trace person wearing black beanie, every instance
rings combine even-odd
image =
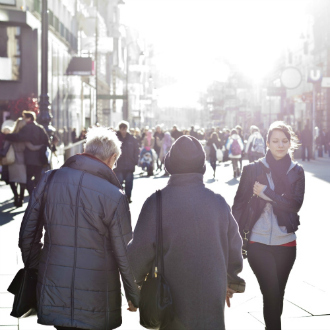
[[[205,172],[205,153],[201,144],[197,139],[188,135],[180,137],[174,142],[166,156],[165,161],[166,170],[171,174],[166,187],[160,191],[157,198],[155,193],[150,196],[144,204],[134,231],[134,236],[126,249],[137,284],[143,283],[155,260],[156,252],[156,240],[157,210],[162,216],[162,237],[164,253],[164,265],[159,268],[165,271],[162,275],[169,284],[173,301],[175,319],[168,324],[160,325],[160,330],[179,329],[225,329],[224,311],[225,301],[230,305],[229,300],[234,292],[243,292],[245,288],[245,281],[237,275],[242,271],[242,257],[241,253],[242,241],[237,225],[224,198],[205,187],[203,176]],[[206,279],[200,280],[196,286],[196,279]]]
[[[205,160],[206,159],[205,152],[201,144],[195,137],[187,135],[183,135],[176,140],[171,147],[165,158],[165,167],[167,171],[171,174],[199,173],[204,174],[206,169]]]

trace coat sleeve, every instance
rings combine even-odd
[[[21,249],[22,257],[25,266],[31,250],[29,268],[38,268],[40,255],[42,247],[41,239],[42,235],[42,226],[38,226],[38,221],[41,202],[44,190],[46,186],[47,179],[50,173],[51,172],[47,172],[42,178],[37,186],[34,190],[30,198],[28,206],[26,210],[21,224],[19,236],[19,248]],[[35,240],[33,241],[34,236]]]
[[[239,233],[237,223],[230,212],[229,205],[228,208],[228,216],[229,220],[228,233],[228,258],[227,279],[228,287],[238,292],[245,292],[245,281],[237,275],[242,271],[243,266],[242,249],[242,239]]]
[[[6,134],[5,139],[9,141],[15,142],[19,142],[30,141],[30,133],[27,127],[25,125],[18,133],[8,134]]]
[[[139,146],[137,140],[133,138],[134,142],[134,159],[135,165],[138,165],[138,161],[140,153]]]
[[[234,203],[232,209],[232,213],[237,222],[239,223],[240,221],[241,216],[244,211],[252,191],[252,184],[250,178],[250,172],[251,165],[247,165],[249,166],[244,166],[238,188],[234,199]]]
[[[292,196],[288,196],[284,194],[282,196],[276,193],[268,187],[265,189],[264,194],[268,197],[273,201],[272,203],[274,207],[287,211],[291,212],[298,213],[302,205],[304,199],[305,187],[305,177],[303,168],[300,168],[299,172],[299,176],[298,180],[294,183],[294,187]]]
[[[251,134],[249,138],[248,139],[247,143],[245,147],[245,153],[248,153],[250,146],[251,142],[252,144],[252,139],[255,137]]]
[[[156,199],[155,195],[153,195],[147,199],[143,206],[136,226],[134,232],[132,241],[128,244],[128,255],[131,262],[134,274],[138,283],[142,283],[146,275],[151,271],[154,259],[155,259],[156,230]]]
[[[127,300],[132,302],[135,307],[139,307],[139,291],[128,259],[127,250],[127,243],[132,239],[131,218],[127,199],[125,195],[123,195],[120,200],[117,209],[109,227],[109,231],[112,251],[113,251],[122,279]]]

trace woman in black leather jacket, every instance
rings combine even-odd
[[[281,318],[285,288],[288,278],[296,257],[296,237],[295,232],[300,224],[298,213],[303,203],[305,188],[305,179],[303,167],[292,161],[292,153],[295,146],[295,136],[290,126],[280,122],[275,122],[270,126],[267,136],[267,145],[268,149],[266,156],[251,164],[244,167],[239,186],[234,201],[232,212],[238,223],[243,238],[249,238],[247,255],[249,263],[258,280],[263,297],[264,305],[264,318],[267,329],[281,330]]]

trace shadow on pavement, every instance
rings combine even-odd
[[[25,207],[16,208],[13,204],[13,199],[10,199],[0,203],[0,226],[4,225],[12,221],[13,220],[15,220],[15,217],[20,214],[25,212]],[[25,197],[24,201],[29,198],[27,198]]]
[[[238,185],[239,183],[239,181],[237,179],[233,178],[231,180],[224,182],[230,186]]]

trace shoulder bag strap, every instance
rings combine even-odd
[[[154,271],[155,278],[156,278],[159,272],[159,266],[158,262],[159,250],[160,241],[159,236],[159,218],[160,196],[160,192],[158,189],[156,192],[156,247],[155,266],[155,273]]]
[[[25,269],[29,267],[31,252],[32,252],[32,248],[35,242],[36,236],[40,228],[43,224],[43,217],[45,205],[50,184],[53,177],[57,170],[52,170],[52,171],[47,179],[43,195],[41,198],[41,203],[38,217],[37,224],[37,228],[35,231],[33,239],[31,244],[30,251],[25,265]]]

